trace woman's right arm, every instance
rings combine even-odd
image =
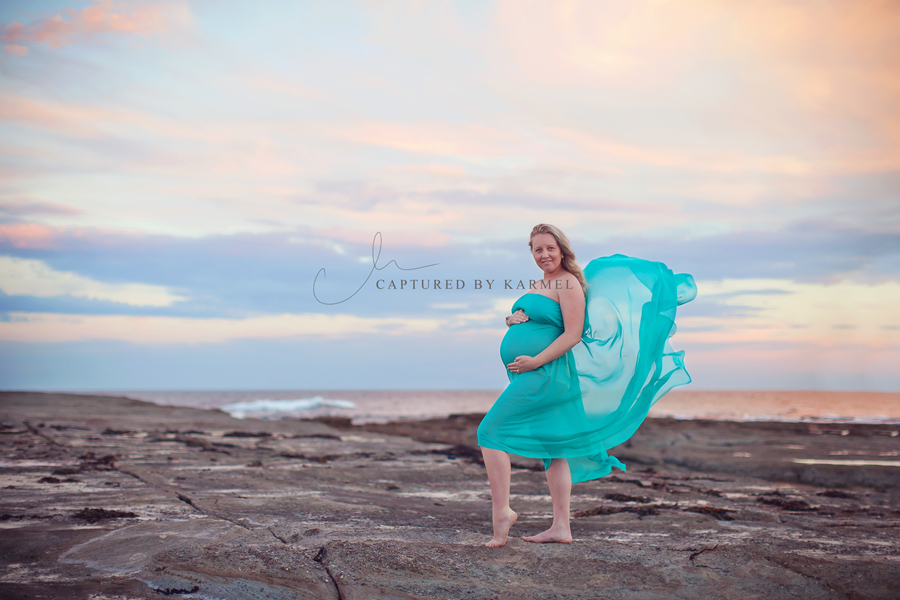
[[[528,321],[530,318],[526,315],[522,309],[520,309],[513,314],[507,316],[505,320],[508,327],[510,326]]]

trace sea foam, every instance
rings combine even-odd
[[[277,418],[294,414],[302,413],[318,407],[331,407],[345,409],[354,409],[356,405],[353,401],[337,399],[330,399],[319,396],[307,398],[275,400],[271,399],[259,399],[251,401],[237,402],[222,406],[221,410],[228,413],[234,418],[243,419],[249,416],[259,418]]]

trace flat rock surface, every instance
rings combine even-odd
[[[0,598],[161,598],[165,596],[232,599],[601,598],[900,598],[900,494],[898,425],[837,425],[648,419],[631,441],[609,452],[625,462],[629,471],[574,486],[573,545],[535,545],[520,540],[549,526],[551,507],[544,475],[536,460],[514,457],[511,503],[520,516],[507,546],[492,550],[481,545],[490,538],[490,493],[474,437],[480,416],[467,414],[433,421],[352,427],[347,421],[237,420],[220,411],[158,406],[126,398],[0,392],[0,489]]]

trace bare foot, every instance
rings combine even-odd
[[[505,511],[498,515],[494,515],[493,520],[494,537],[484,545],[490,547],[501,547],[507,542],[508,532],[517,519],[518,515],[508,507]]]
[[[560,527],[551,527],[551,528],[537,535],[524,537],[522,539],[529,542],[538,543],[572,543],[572,538],[570,530],[567,528],[564,529]]]

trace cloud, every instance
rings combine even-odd
[[[197,301],[187,300],[164,306],[135,305],[119,301],[80,296],[66,295],[54,296],[8,295],[0,290],[0,319],[7,318],[7,313],[46,313],[76,315],[123,315],[146,316],[169,316],[207,318],[211,317],[209,306]]]
[[[359,122],[336,128],[331,133],[334,137],[356,143],[383,147],[415,154],[454,157],[465,161],[469,161],[487,157],[503,157],[516,152],[517,147],[525,141],[519,136],[505,130],[474,124],[459,125],[439,123],[426,123],[410,124],[395,122]]]
[[[182,27],[190,21],[190,12],[186,3],[173,1],[153,1],[115,2],[111,0],[97,0],[92,4],[80,10],[67,8],[61,13],[46,16],[26,25],[15,21],[4,25],[0,39],[5,45],[4,50],[14,54],[23,55],[27,53],[27,47],[20,44],[29,43],[42,44],[57,48],[87,40],[105,33],[127,34],[143,37],[164,33],[176,27]]]
[[[326,99],[327,95],[316,89],[299,85],[287,77],[272,74],[260,73],[256,73],[246,75],[240,79],[245,85],[278,95],[321,100]]]
[[[797,4],[775,0],[729,5],[698,1],[678,2],[500,2],[485,59],[500,74],[493,88],[510,101],[559,131],[574,130],[585,137],[578,146],[590,150],[595,158],[611,155],[665,165],[704,167],[703,157],[711,158],[706,168],[724,172],[748,167],[752,171],[795,173],[875,172],[897,169],[900,164],[900,121],[894,108],[900,101],[900,89],[893,82],[900,67],[900,40],[895,34],[900,21],[897,4],[875,0]]]
[[[55,228],[29,223],[0,223],[0,254],[41,261],[56,271],[72,273],[95,281],[139,283],[174,291],[188,297],[167,307],[146,310],[148,315],[229,317],[322,311],[312,294],[312,282],[321,267],[328,275],[317,283],[317,294],[324,302],[344,299],[357,290],[372,270],[372,241],[379,224],[338,227],[310,225],[278,232],[246,233],[188,238],[92,228]],[[584,239],[583,232],[596,236],[597,229],[610,227],[606,217],[589,218],[573,208],[571,214],[582,221],[574,233],[562,222],[583,265],[593,258],[621,253],[664,262],[677,272],[690,272],[700,281],[771,279],[824,285],[846,280],[868,285],[900,280],[900,235],[888,229],[844,227],[831,222],[799,222],[779,230],[730,232],[687,240],[678,230],[670,236],[620,235],[606,240]],[[431,303],[465,302],[477,307],[496,299],[496,290],[470,290],[472,279],[529,279],[538,275],[527,248],[528,227],[517,226],[517,237],[502,239],[499,226],[504,208],[498,206],[495,232],[470,228],[471,237],[456,241],[444,232],[439,235],[404,227],[383,230],[380,267],[357,297],[335,309],[368,316],[432,315]],[[372,287],[377,278],[461,278],[470,282],[467,289],[443,293],[379,292]],[[755,303],[725,302],[726,296],[702,296],[686,307],[684,314],[728,318],[756,314]],[[6,301],[7,310],[121,314],[127,307],[105,304],[30,302],[23,297],[13,306]],[[405,272],[390,263],[393,259],[403,268],[440,263],[425,270]],[[462,207],[472,214],[483,214],[473,199]],[[545,216],[534,206],[535,217]]]
[[[5,245],[12,248],[27,248],[48,250],[55,247],[59,234],[57,230],[48,226],[35,223],[0,224],[0,245]]]
[[[424,173],[438,177],[457,178],[465,175],[465,170],[462,166],[447,164],[429,163],[425,164],[393,165],[388,169],[417,173]]]
[[[16,44],[8,44],[3,47],[4,52],[15,55],[20,56],[25,56],[28,52],[28,47]]]
[[[0,93],[0,114],[3,121],[22,125],[26,124],[49,132],[55,135],[61,134],[88,139],[114,134],[123,135],[122,126],[134,127],[132,134],[139,132],[178,138],[195,139],[202,139],[200,135],[187,126],[181,126],[145,113],[82,103],[69,102],[56,100],[42,100],[11,93]]]
[[[322,140],[321,124],[292,119],[281,121],[266,118],[244,119],[194,117],[150,110],[143,106],[134,109],[117,102],[86,102],[55,98],[43,98],[0,90],[0,124],[9,134],[0,154],[0,158],[16,158],[14,176],[29,183],[45,174],[60,175],[62,171],[72,180],[99,171],[114,171],[123,176],[146,175],[163,176],[170,185],[202,186],[207,195],[227,196],[242,188],[245,194],[259,194],[260,188],[277,187],[280,178],[289,180],[316,167],[321,148],[311,149],[297,140]],[[20,164],[33,170],[23,173]],[[229,184],[221,183],[227,176]]]
[[[168,306],[185,298],[174,294],[164,287],[134,283],[105,283],[69,272],[56,271],[39,260],[0,256],[0,288],[6,295],[21,295],[41,297],[63,296],[68,295],[123,303],[136,306],[150,306],[157,307]]]
[[[326,268],[328,276],[320,281],[317,289],[321,298],[328,301],[346,298],[362,284],[372,269],[372,245],[376,229],[353,231],[311,228],[278,233],[218,235],[194,239],[165,235],[145,235],[92,228],[53,228],[24,223],[0,225],[0,254],[40,260],[55,270],[74,273],[98,281],[128,281],[178,290],[189,298],[167,308],[167,314],[235,317],[256,314],[276,314],[322,310],[312,295],[312,283],[319,269]],[[407,277],[392,261],[406,268],[442,262],[448,259],[443,249],[426,236],[409,231],[407,236],[397,236],[385,231],[378,265],[385,268],[376,272],[363,294],[346,306],[350,310],[382,316],[425,305],[431,297],[408,297],[409,304],[398,306],[395,298],[383,294],[366,297],[365,292],[372,292],[376,277]],[[78,301],[65,311],[57,304],[59,312],[122,312],[123,306],[89,305]],[[455,277],[459,271],[452,264],[443,269],[431,268],[428,273],[416,272],[417,276]],[[33,302],[33,311],[47,311],[47,302]],[[23,308],[23,298],[15,305]]]
[[[679,349],[685,350],[687,367],[693,379],[691,388],[719,390],[756,389],[846,390],[897,391],[900,387],[900,377],[895,366],[900,360],[900,347],[870,347],[854,343],[824,346],[816,343],[784,342],[749,342],[744,339],[732,343],[694,343],[685,340],[690,336],[679,333],[676,337]]]
[[[207,344],[239,339],[272,339],[302,336],[351,337],[367,334],[380,334],[391,336],[438,331],[443,325],[442,320],[415,318],[374,318],[343,314],[320,314],[312,313],[275,315],[242,319],[208,319],[111,315],[87,315],[81,316],[8,312],[8,320],[0,321],[0,340],[8,342],[59,343],[88,340],[113,340],[152,345],[161,344]]]
[[[883,224],[874,219],[863,225],[848,226],[834,219],[790,221],[783,227],[764,228],[732,226],[729,231],[712,235],[688,237],[673,231],[671,235],[650,237],[618,235],[595,247],[602,252],[614,251],[666,262],[676,270],[693,272],[696,277],[710,280],[775,278],[806,282],[833,282],[843,279],[859,280],[876,283],[900,278],[900,234],[887,218]]]
[[[724,149],[709,151],[696,150],[684,147],[656,148],[648,144],[641,146],[623,143],[614,139],[606,139],[566,128],[546,128],[547,133],[571,143],[580,155],[598,162],[647,165],[659,167],[723,173],[779,173],[801,175],[836,166],[831,164],[812,165],[807,159],[788,155],[753,155],[733,150]],[[900,167],[900,154],[894,162],[880,161],[873,165],[870,159],[864,166],[860,160],[857,167],[866,170],[880,170]]]
[[[24,217],[40,216],[44,215],[55,216],[73,216],[83,214],[81,210],[71,206],[54,203],[37,201],[28,199],[15,199],[7,201],[0,201],[0,219],[18,219]]]
[[[862,346],[869,348],[899,348],[896,338],[886,327],[900,326],[900,316],[896,309],[900,302],[900,282],[895,281],[871,285],[850,281],[814,284],[774,279],[724,279],[717,281],[697,281],[699,296],[714,301],[718,296],[722,305],[747,309],[742,316],[687,316],[679,319],[678,341],[730,344],[776,342],[798,345],[813,344],[823,347]]]

